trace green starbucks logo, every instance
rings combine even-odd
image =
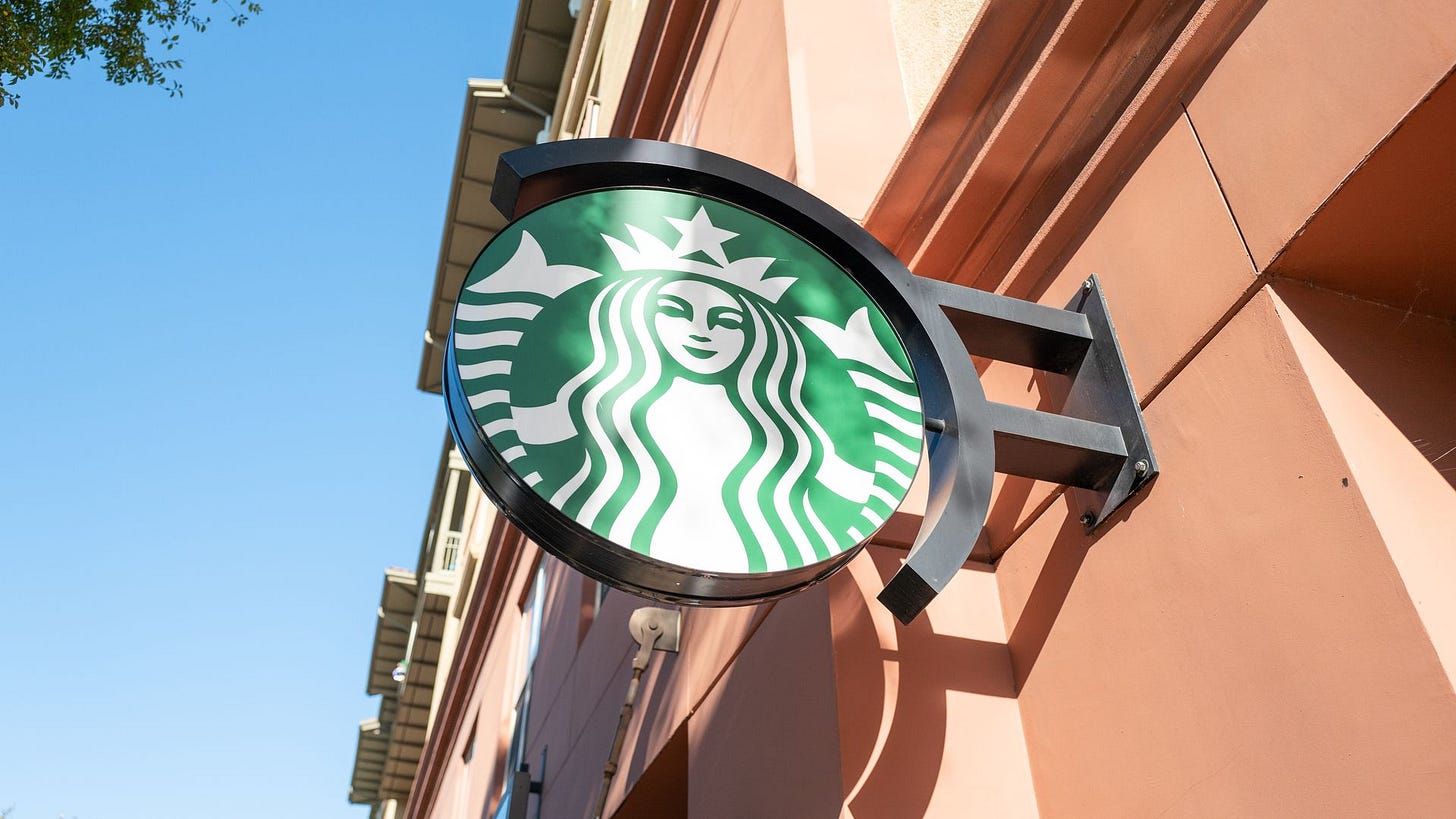
[[[712,573],[768,573],[818,563],[859,545],[883,523],[904,497],[919,462],[924,419],[907,355],[884,315],[853,280],[823,254],[780,226],[734,206],[684,193],[646,189],[596,191],[552,203],[511,224],[488,246],[469,273],[455,315],[453,340],[459,377],[476,423],[515,473],[557,510],[615,544],[683,568]]]

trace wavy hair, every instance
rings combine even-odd
[[[583,524],[638,552],[649,553],[655,531],[675,499],[678,480],[646,423],[647,411],[685,370],[667,355],[650,316],[659,288],[679,277],[652,274],[613,282],[596,296],[589,313],[592,360],[560,390],[586,453],[581,468],[555,491],[550,502]],[[757,295],[717,281],[706,280],[736,301],[744,316],[744,347],[737,360],[716,377],[753,436],[747,454],[731,469],[720,498],[740,537],[750,572],[798,567],[826,558],[844,548],[815,513],[809,491],[831,445],[824,429],[815,421],[803,402],[806,350],[794,326]]]

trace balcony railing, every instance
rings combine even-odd
[[[446,532],[441,539],[436,563],[438,571],[451,571],[455,570],[459,557],[462,539],[462,534],[457,532]]]

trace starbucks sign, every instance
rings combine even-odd
[[[987,513],[995,470],[1066,485],[1088,530],[1101,525],[1159,472],[1098,279],[1089,276],[1063,310],[914,275],[884,246],[845,215],[782,179],[729,158],[684,146],[641,140],[599,139],[540,144],[501,155],[491,200],[511,221],[482,251],[461,286],[442,378],[451,430],[472,472],[506,517],[543,548],[593,578],[647,597],[706,606],[751,603],[790,594],[827,577],[851,559],[902,503],[918,470],[927,471],[926,505],[915,542],[878,598],[903,623],[914,619],[971,558]],[[1060,414],[987,402],[972,354],[1062,375],[1068,391]]]
[[[907,563],[909,600],[919,604],[961,566],[983,520],[992,478],[991,431],[975,369],[932,290],[852,220],[782,179],[725,157],[682,146],[634,140],[580,140],[531,146],[501,156],[491,200],[511,221],[485,247],[462,282],[445,357],[443,384],[452,433],[478,481],[510,520],[542,548],[595,579],[651,598],[709,606],[750,603],[790,594],[829,576],[854,556],[901,505],[928,451],[929,487],[922,535]]]
[[[919,330],[899,292],[862,255],[837,248],[821,224],[834,219],[837,232],[864,232],[823,203],[759,170],[682,146],[619,140],[598,140],[530,147],[502,157],[495,202],[513,219],[481,252],[461,286],[447,351],[444,383],[452,430],[475,475],[507,516],[545,549],[598,580],[656,599],[703,604],[736,604],[782,596],[829,576],[873,537],[902,503],[921,464],[927,424],[914,355],[903,334]],[[615,160],[643,150],[674,159],[668,164],[622,165]],[[524,158],[545,164],[524,177],[511,162]],[[614,159],[572,168],[572,162],[605,151]],[[797,204],[773,193],[775,184],[804,199]],[[722,175],[702,170],[712,162],[725,163]]]
[[[833,261],[785,228],[736,206],[691,193],[633,188],[582,193],[538,209],[504,229],[474,264],[460,296],[453,327],[456,370],[471,418],[513,472],[555,511],[598,536],[603,544],[691,571],[735,574],[776,572],[818,564],[856,548],[880,527],[903,499],[920,460],[923,419],[910,362],[892,327],[868,295]]]

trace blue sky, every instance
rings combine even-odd
[[[346,804],[357,723],[378,708],[362,691],[384,567],[414,564],[445,421],[441,401],[413,389],[467,77],[500,75],[512,22],[514,3],[277,3],[264,0],[265,12],[241,30],[219,23],[202,35],[183,36],[180,100],[156,88],[107,86],[95,64],[78,64],[70,81],[24,81],[20,109],[0,111],[0,651],[0,810],[14,804],[13,819],[223,819],[259,816],[363,819],[367,809]]]

